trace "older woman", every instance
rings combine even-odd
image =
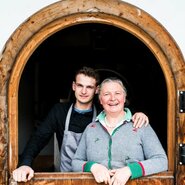
[[[130,178],[132,179],[156,173],[167,170],[168,162],[166,154],[157,136],[151,126],[143,127],[139,129],[134,129],[131,119],[132,115],[129,109],[124,108],[127,93],[126,89],[121,80],[114,78],[108,78],[101,83],[99,91],[99,99],[104,109],[98,116],[95,122],[93,122],[88,126],[83,134],[78,148],[72,162],[73,171],[77,171],[92,172],[95,178],[98,183],[102,182],[117,185],[124,185]]]

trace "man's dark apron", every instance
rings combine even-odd
[[[73,105],[74,104],[72,104],[69,109],[68,112],[65,123],[65,128],[62,145],[61,148],[61,153],[60,162],[61,160],[60,167],[60,171],[71,172],[72,170],[71,164],[72,160],[73,157],[75,153],[81,137],[82,133],[76,133],[68,130],[69,128],[69,123],[72,111]],[[97,113],[95,106],[93,108],[93,116],[92,121],[94,121],[96,117]]]

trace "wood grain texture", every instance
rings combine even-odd
[[[85,0],[81,1],[71,0],[64,0],[53,4],[41,10],[29,18],[22,24],[15,31],[7,42],[0,58],[0,184],[8,184],[8,175],[16,168],[18,160],[18,96],[19,84],[22,73],[30,56],[39,45],[51,35],[62,29],[78,24],[85,23],[96,23],[113,25],[131,33],[141,40],[153,53],[160,65],[165,77],[168,94],[167,117],[167,123],[168,127],[167,134],[167,151],[169,162],[169,170],[173,172],[176,181],[173,181],[171,177],[166,176],[159,178],[147,178],[130,181],[130,185],[158,184],[171,184],[176,182],[176,185],[184,185],[185,178],[184,174],[185,170],[185,165],[179,165],[179,143],[185,143],[185,113],[179,113],[179,100],[178,93],[180,90],[185,91],[185,63],[180,50],[175,42],[166,29],[147,13],[135,6],[116,0]],[[34,181],[38,184],[60,184],[56,176],[50,177],[54,174],[46,174],[50,179],[37,179],[28,183],[34,184]],[[61,179],[62,183],[67,184],[90,184],[95,183],[93,179],[82,180],[77,178],[77,180],[73,179],[69,180]],[[41,177],[38,173],[36,177]]]

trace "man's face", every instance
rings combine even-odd
[[[97,91],[96,80],[94,78],[86,76],[83,74],[78,74],[76,77],[76,81],[72,83],[74,84],[72,86],[74,93],[75,91],[75,96],[78,102],[82,104],[84,104],[91,103],[94,97],[95,93],[97,93]]]

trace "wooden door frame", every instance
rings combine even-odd
[[[1,112],[1,128],[4,134],[0,136],[1,140],[0,141],[5,140],[3,144],[4,158],[0,159],[3,161],[0,171],[4,171],[5,168],[9,174],[16,167],[18,160],[18,92],[20,79],[25,66],[29,58],[41,43],[53,34],[61,30],[74,25],[88,23],[96,23],[112,25],[131,33],[139,39],[149,48],[156,58],[164,74],[167,90],[167,99],[168,103],[167,108],[167,152],[169,160],[169,170],[174,171],[178,170],[179,174],[184,170],[184,166],[179,166],[178,161],[179,144],[185,140],[184,132],[185,130],[185,125],[182,124],[185,122],[185,115],[179,112],[179,106],[178,93],[185,90],[185,63],[181,52],[177,45],[169,33],[160,23],[147,13],[139,8],[127,3],[116,0],[109,0],[105,1],[101,0],[87,0],[81,1],[70,0],[66,1],[60,1],[50,5],[33,15],[17,28],[8,41],[2,54],[0,66],[1,71],[0,78],[0,96],[2,100],[0,104]]]

